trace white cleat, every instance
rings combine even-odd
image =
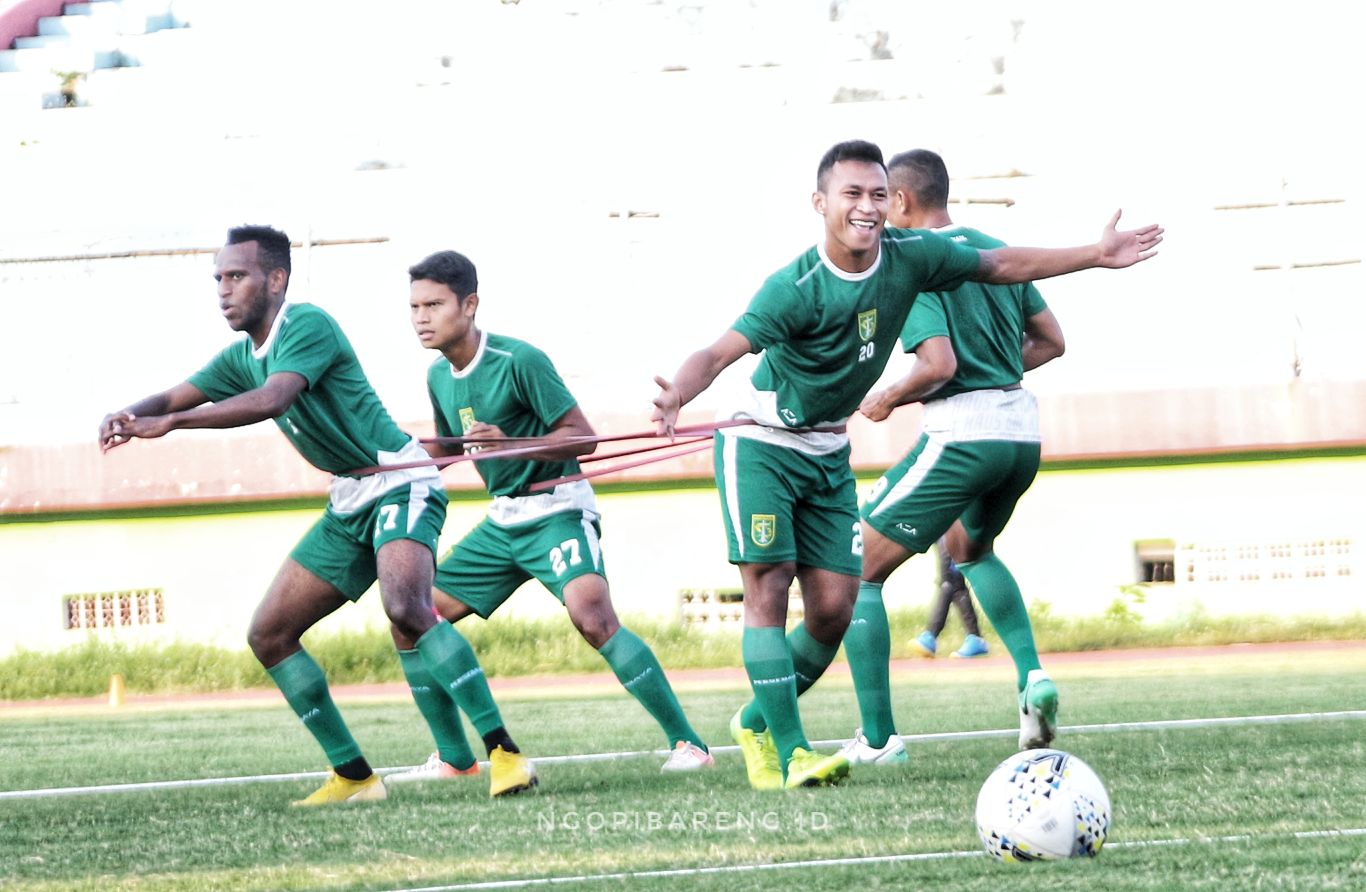
[[[467,769],[459,769],[443,761],[438,753],[433,752],[424,764],[404,771],[390,774],[385,777],[385,784],[456,778],[479,775],[479,768],[477,760]]]
[[[889,765],[908,762],[908,755],[902,740],[897,734],[890,735],[882,747],[873,747],[859,727],[854,737],[839,750],[839,754],[845,757],[851,765],[856,764]]]
[[[1058,694],[1056,686],[1044,670],[1036,669],[1028,673],[1026,687],[1019,695],[1020,725],[1019,746],[1021,750],[1047,748],[1055,737],[1057,726]]]
[[[679,740],[660,770],[665,773],[680,772],[689,772],[715,766],[715,759],[710,753],[687,741]]]

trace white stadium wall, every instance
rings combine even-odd
[[[391,413],[416,433],[426,426],[425,353],[407,326],[407,267],[432,250],[464,250],[480,267],[481,325],[544,347],[604,434],[646,428],[653,382],[732,323],[764,276],[821,236],[809,198],[819,154],[839,139],[872,138],[889,154],[919,145],[941,151],[951,168],[953,217],[1021,245],[1089,242],[1117,207],[1126,225],[1158,220],[1169,230],[1158,258],[1126,272],[1092,271],[1041,283],[1068,336],[1067,356],[1027,377],[1044,410],[1046,469],[999,545],[1029,597],[1074,615],[1100,612],[1148,569],[1169,563],[1173,581],[1149,585],[1144,612],[1346,612],[1364,603],[1360,494],[1366,492],[1366,271],[1366,146],[1341,87],[1366,81],[1366,64],[1339,4],[1160,3],[1142,13],[1083,2],[994,2],[937,8],[894,0],[517,4],[411,1],[382,4],[311,4],[179,0],[170,4],[184,27],[141,36],[138,65],[91,72],[80,108],[42,110],[32,78],[0,70],[0,326],[0,647],[57,647],[88,633],[240,642],[252,605],[316,509],[240,512],[244,503],[317,499],[326,482],[269,430],[180,433],[99,456],[93,434],[103,413],[184,379],[232,337],[215,309],[210,257],[230,225],[266,221],[299,241],[290,297],[316,302],[339,318]],[[670,616],[682,588],[733,588],[714,492],[705,488],[604,495],[608,569],[623,613]],[[866,475],[896,459],[914,431],[914,409],[889,426],[853,425],[856,465]],[[923,558],[900,570],[888,590],[894,603],[923,602],[934,567]],[[710,475],[703,455],[657,473],[695,481]],[[481,502],[455,502],[448,538],[472,524]],[[370,596],[335,622],[374,622],[379,604]],[[521,594],[515,611],[553,610],[550,596]],[[722,401],[712,392],[691,408],[706,421]],[[235,65],[247,39],[257,65]],[[714,391],[736,386],[742,363]]]
[[[1342,492],[1366,492],[1366,458],[1358,456],[1044,472],[1026,496],[998,546],[1029,602],[1047,602],[1057,615],[1095,616],[1118,600],[1151,622],[1197,615],[1337,616],[1362,610],[1366,562],[1366,524],[1354,500],[1335,497]],[[241,648],[250,614],[285,554],[319,514],[316,507],[190,516],[75,520],[0,525],[0,565],[7,567],[0,607],[0,654],[17,648],[54,649],[97,635],[114,640],[191,640]],[[739,575],[726,561],[716,492],[703,488],[600,495],[605,560],[615,602],[622,615],[681,621],[683,591],[736,589]],[[884,590],[890,608],[928,605],[937,568],[932,557],[917,557],[895,573]],[[500,615],[527,617],[563,614],[555,599],[533,582],[514,595]],[[372,592],[325,621],[324,629],[384,626],[378,597]],[[1142,549],[1166,543],[1174,572],[1170,581],[1141,586],[1146,601],[1134,602],[1134,586],[1143,580]],[[476,523],[485,508],[481,501],[453,500],[442,547]],[[164,622],[140,622],[135,608],[138,591],[161,594]],[[93,616],[68,623],[66,604],[73,598],[94,597]],[[131,617],[119,612],[122,593],[133,593]]]

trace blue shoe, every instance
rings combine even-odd
[[[936,636],[927,630],[911,641],[912,648],[921,656],[928,658],[934,658],[936,655],[937,645]]]
[[[988,646],[984,639],[976,635],[969,634],[965,638],[960,649],[952,653],[950,657],[959,658],[973,658],[988,655]]]

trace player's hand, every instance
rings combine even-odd
[[[107,417],[101,427],[101,449],[106,452],[134,438],[151,439],[160,438],[174,429],[171,417],[163,415],[139,417],[127,412],[120,412]]]
[[[864,398],[859,407],[859,411],[872,422],[879,422],[888,418],[897,405],[887,400],[887,390],[871,392]]]
[[[499,449],[506,448],[507,444],[501,441],[506,439],[504,432],[496,425],[476,421],[463,435],[467,438],[466,451],[472,453],[495,451]],[[480,439],[489,438],[490,442],[468,442],[469,439]]]
[[[665,435],[674,438],[678,415],[681,408],[681,398],[679,393],[672,382],[659,376],[655,376],[654,381],[660,389],[660,393],[654,397],[652,402],[655,407],[650,419],[656,423],[656,434]]]
[[[98,434],[98,442],[102,453],[106,453],[110,450],[128,442],[129,438],[115,432],[115,423],[133,420],[133,416],[126,412],[116,412],[107,414],[100,423]]]
[[[1156,247],[1162,240],[1164,229],[1155,223],[1137,229],[1121,231],[1116,229],[1123,210],[1117,210],[1103,231],[1099,245],[1101,256],[1098,266],[1115,269],[1127,267],[1147,259],[1156,254]]]

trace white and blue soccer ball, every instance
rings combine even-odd
[[[978,835],[988,853],[996,859],[1009,862],[1064,859],[1097,856],[1105,842],[1112,814],[1107,789],[1094,771],[1078,757],[1056,749],[1023,750],[1000,763],[981,786],[975,812]]]

